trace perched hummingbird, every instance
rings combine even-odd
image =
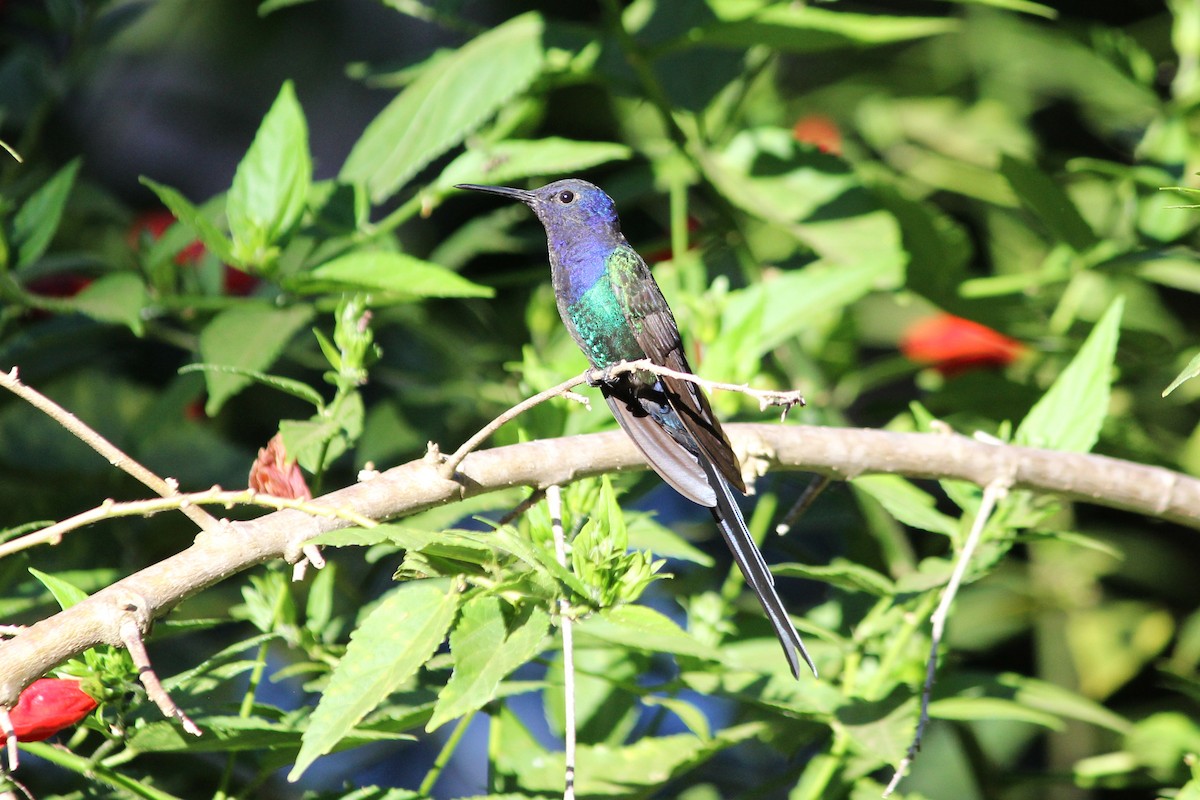
[[[648,266],[623,236],[613,200],[597,186],[580,179],[566,179],[532,190],[460,183],[457,188],[489,193],[521,201],[532,209],[546,230],[553,285],[560,314],[571,335],[595,368],[604,369],[621,362],[645,359],[676,371],[690,373],[677,324]],[[793,675],[799,677],[799,654],[816,675],[816,670],[775,589],[771,572],[749,533],[731,489],[746,493],[737,459],[703,391],[692,382],[642,371],[614,376],[600,387],[614,416],[660,476],[687,499],[710,509],[734,558],[763,607],[784,650]]]

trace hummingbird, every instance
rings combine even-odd
[[[553,287],[560,315],[570,334],[594,368],[603,371],[623,361],[646,360],[681,373],[691,373],[675,318],[648,266],[622,234],[614,201],[598,186],[573,177],[532,190],[460,183],[456,188],[493,194],[522,202],[533,211],[546,230]],[[783,648],[792,674],[799,678],[801,657],[816,676],[816,669],[775,588],[772,574],[751,536],[732,491],[746,492],[738,461],[702,389],[693,382],[642,370],[609,376],[599,381],[600,389],[618,423],[665,482],[690,501],[709,509],[748,585],[759,600]]]

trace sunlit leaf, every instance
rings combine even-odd
[[[515,95],[523,91],[543,69],[543,18],[532,12],[512,18],[436,62],[436,69],[426,69],[370,123],[342,166],[339,179],[366,184],[373,203],[384,202],[434,158],[462,141]]]
[[[390,591],[362,622],[352,635],[346,651],[335,669],[304,734],[302,746],[288,780],[296,781],[318,757],[329,752],[363,717],[413,676],[442,642],[457,612],[460,596],[447,581],[408,582]]]

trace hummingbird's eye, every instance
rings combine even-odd
[[[565,190],[559,193],[558,198],[559,201],[564,204],[569,204],[573,202],[576,196],[575,193],[569,190]]]

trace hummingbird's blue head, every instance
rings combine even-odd
[[[520,200],[532,209],[544,226],[551,241],[567,242],[587,237],[596,240],[623,240],[614,202],[605,192],[592,183],[576,178],[570,178],[554,182],[535,190],[524,190],[505,187],[464,184],[455,187],[489,193]]]

